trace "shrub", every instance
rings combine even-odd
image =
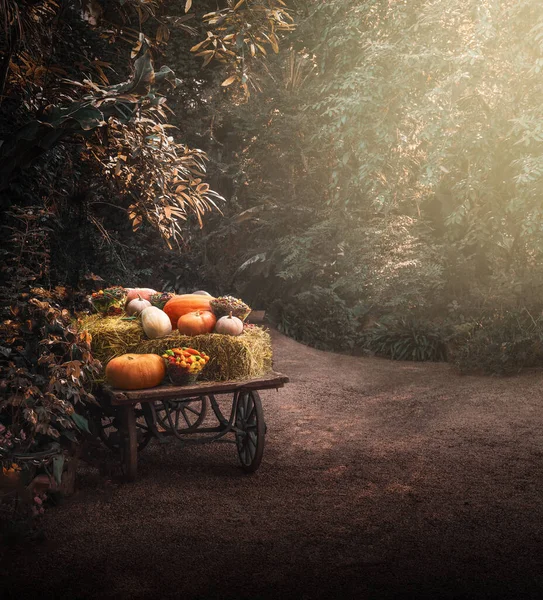
[[[329,350],[353,350],[359,337],[358,330],[359,324],[351,309],[331,290],[316,286],[310,290],[297,294],[287,300],[275,300],[269,310],[270,318],[280,331],[297,340],[317,348]]]
[[[488,374],[508,375],[520,372],[524,367],[543,366],[543,315],[535,319],[526,309],[511,311],[499,311],[487,317],[456,326],[450,340],[451,361],[464,373],[482,372]]]
[[[443,330],[437,325],[424,319],[410,316],[404,317],[386,317],[364,332],[364,345],[366,349],[371,351],[378,355],[397,360],[428,361],[439,361],[446,360],[446,337]]]
[[[22,294],[18,302],[10,307],[13,318],[0,323],[0,456],[0,466],[6,468],[18,463],[21,456],[26,456],[22,471],[29,470],[53,457],[53,472],[59,485],[65,456],[88,430],[87,419],[81,414],[89,404],[96,403],[89,387],[100,370],[100,363],[92,357],[90,345],[91,339],[87,331],[78,331],[71,314],[60,303],[68,301],[65,288],[56,288],[52,291],[34,287],[30,292]]]

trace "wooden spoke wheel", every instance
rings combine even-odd
[[[236,432],[236,444],[239,458],[243,470],[247,472],[255,472],[260,465],[264,450],[266,428],[260,396],[257,391],[241,391],[239,393],[235,418],[235,426],[240,433]]]
[[[167,431],[175,430],[180,433],[189,433],[198,429],[206,417],[208,400],[207,396],[194,397],[181,400],[164,401],[155,403],[156,420],[158,425]]]
[[[121,416],[118,410],[112,410],[105,412],[97,411],[94,420],[98,434],[103,443],[111,450],[115,452],[119,452],[122,446],[121,421]],[[137,444],[137,450],[140,451],[144,449],[152,438],[152,433],[149,429],[141,409],[135,409]]]

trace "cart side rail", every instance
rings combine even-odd
[[[179,398],[212,394],[227,393],[240,390],[253,390],[276,389],[284,386],[290,380],[287,376],[277,372],[273,372],[261,377],[243,380],[216,382],[203,382],[182,386],[165,384],[152,388],[141,390],[126,390],[114,389],[103,385],[103,390],[109,398],[112,405],[119,406],[124,406],[173,398]]]

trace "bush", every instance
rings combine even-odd
[[[520,372],[524,367],[543,366],[543,317],[534,318],[526,309],[513,311],[501,311],[487,317],[456,326],[450,340],[451,361],[457,366],[462,373],[471,373],[480,372],[488,374],[508,375]]]
[[[0,467],[8,468],[14,464],[19,471],[19,459],[24,460],[23,471],[27,471],[47,460],[53,460],[53,472],[59,486],[65,457],[88,431],[88,421],[83,415],[87,406],[96,402],[91,392],[91,382],[95,380],[101,366],[91,353],[91,338],[87,331],[78,331],[72,314],[64,307],[75,295],[70,296],[65,288],[58,287],[50,291],[40,288],[32,288],[29,293],[21,294],[19,300],[10,307],[12,317],[0,324],[0,437]],[[35,459],[21,459],[31,454]]]
[[[407,317],[386,317],[364,332],[364,345],[366,349],[371,351],[378,355],[397,360],[428,361],[441,361],[446,360],[446,337],[443,330],[438,326],[426,320],[408,315]]]
[[[359,337],[358,330],[359,324],[351,309],[332,290],[315,286],[310,290],[300,293],[285,301],[281,300],[274,301],[269,310],[270,318],[280,331],[301,342],[320,349],[341,351],[348,350],[353,350]]]

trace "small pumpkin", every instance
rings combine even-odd
[[[138,315],[146,308],[151,306],[151,301],[143,299],[139,294],[138,297],[132,300],[127,304],[126,309],[127,314],[132,315]]]
[[[238,336],[242,334],[244,329],[243,321],[236,317],[232,315],[232,311],[228,316],[224,316],[218,319],[215,326],[215,332],[221,334],[234,336]]]
[[[166,303],[163,310],[169,317],[172,323],[172,326],[175,330],[179,319],[182,315],[199,310],[204,311],[210,311],[210,301],[212,298],[205,296],[194,294],[185,294],[183,295],[176,295]]]
[[[216,318],[211,311],[202,310],[188,313],[179,317],[178,322],[178,329],[181,334],[192,336],[210,333],[213,331],[216,323]]]
[[[105,374],[107,382],[114,388],[129,390],[144,389],[154,387],[160,384],[166,373],[166,367],[163,360],[159,355],[153,354],[127,354],[111,359],[106,367]]]
[[[153,306],[151,306],[144,309],[141,313],[141,320],[143,331],[148,338],[153,339],[160,338],[169,335],[172,331],[171,321],[166,313],[158,308]]]
[[[131,301],[140,297],[145,300],[149,301],[151,300],[151,296],[158,293],[157,291],[149,288],[127,288],[128,291],[126,299],[126,305],[128,305]]]

